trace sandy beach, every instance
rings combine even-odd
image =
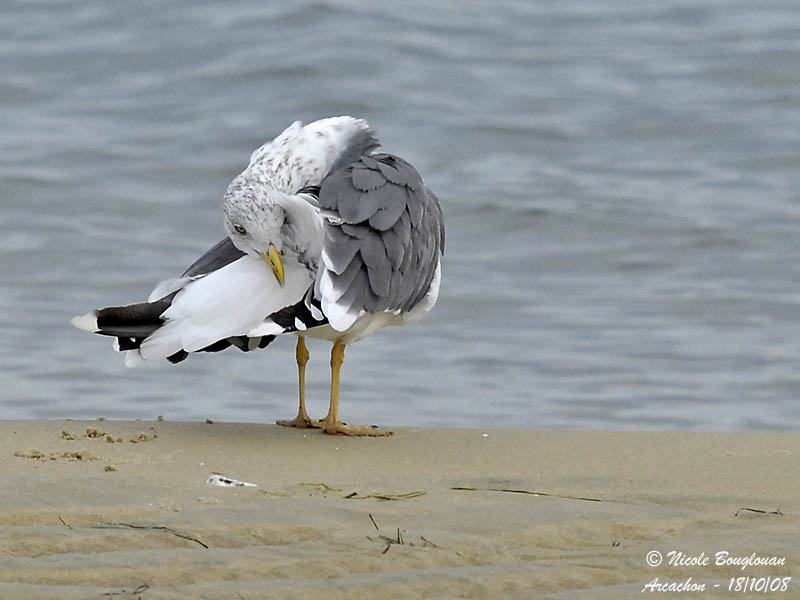
[[[772,586],[769,597],[800,598],[800,476],[800,435],[400,429],[387,439],[349,439],[263,424],[69,421],[0,421],[0,463],[5,482],[0,493],[0,599],[132,598],[328,598],[640,598],[647,584],[704,585],[703,598],[731,598],[737,585]],[[258,486],[224,487],[207,483],[214,473]]]

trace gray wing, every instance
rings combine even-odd
[[[244,254],[233,245],[230,238],[226,237],[207,251],[197,260],[178,278],[167,279],[159,283],[151,293],[148,300],[153,302],[181,289],[191,280],[211,273],[241,258]]]
[[[241,258],[245,253],[234,246],[230,238],[226,237],[211,248],[206,252],[197,260],[183,273],[182,277],[195,277],[213,272]]]
[[[344,149],[339,154],[329,170],[329,173],[334,173],[356,162],[361,156],[370,154],[374,150],[380,146],[380,144],[372,129],[368,127],[359,131],[351,137]]]
[[[352,322],[362,309],[369,312],[392,311],[403,313],[412,309],[425,295],[429,289],[444,246],[444,230],[441,206],[435,195],[428,190],[414,167],[401,158],[386,153],[360,157],[356,162],[327,176],[321,184],[319,198],[321,213],[325,218],[325,236],[322,253],[323,263],[315,288],[315,296],[322,298],[323,311],[338,330],[336,315],[344,312],[348,316],[338,323]]]

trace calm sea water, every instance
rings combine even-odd
[[[129,371],[107,341],[69,328],[69,317],[95,307],[143,300],[157,281],[177,274],[223,235],[219,200],[228,182],[244,167],[251,151],[294,121],[348,113],[370,119],[386,149],[414,162],[445,205],[448,235],[440,304],[427,320],[411,327],[383,331],[349,348],[343,374],[343,419],[352,422],[396,425],[599,429],[798,430],[800,425],[800,13],[794,0],[759,3],[740,1],[435,3],[299,2],[135,2],[8,0],[0,15],[0,418],[80,417],[202,419],[266,422],[293,415],[297,405],[293,339],[279,340],[268,351],[194,356],[181,365]],[[327,409],[329,344],[312,342],[309,375],[312,415]]]

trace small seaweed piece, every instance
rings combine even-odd
[[[195,542],[208,550],[209,546],[199,539],[190,535],[186,534],[165,526],[153,526],[139,525],[120,522],[122,523],[108,523],[94,526],[93,528],[102,529],[113,529],[128,528],[140,530],[146,530],[163,531],[180,538]]]
[[[435,548],[439,548],[440,547],[436,544],[428,540],[423,536],[420,536],[420,539],[424,542],[423,547],[431,546]]]
[[[524,494],[547,497],[556,497],[566,499],[570,499],[595,502],[602,502],[602,500],[598,498],[586,497],[580,497],[557,494],[542,492],[518,489],[492,488],[482,488],[459,486],[449,488],[452,490],[463,491],[486,491]]]
[[[422,491],[415,491],[402,494],[391,494],[377,493],[360,496],[356,491],[344,497],[346,499],[374,499],[386,501],[394,501],[411,499],[426,495],[426,493]]]
[[[19,457],[32,459],[37,460],[44,459],[45,456],[44,453],[37,449],[32,449],[27,452],[17,451],[14,455],[15,457]]]
[[[149,584],[142,584],[135,589],[131,591],[129,591],[123,588],[120,592],[107,592],[102,595],[105,596],[110,597],[113,596],[118,596],[129,595],[133,596],[138,595],[143,593],[149,589]]]
[[[333,492],[341,492],[341,489],[334,488],[330,486],[323,482],[302,482],[298,485],[305,486],[316,487],[320,488],[324,491]]]
[[[785,516],[779,508],[773,511],[768,511],[759,509],[743,507],[738,509],[734,515],[734,517],[738,517],[739,513],[743,511],[769,515],[774,515]]]
[[[384,535],[380,535],[379,539],[386,542],[386,546],[380,554],[386,554],[392,545],[404,545],[405,543],[400,530],[398,526],[396,534],[396,537],[389,537]],[[373,538],[367,538],[372,540]]]

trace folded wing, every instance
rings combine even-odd
[[[444,231],[441,207],[435,195],[428,190],[414,167],[399,157],[387,154],[375,154],[360,157],[356,162],[327,176],[320,185],[319,200],[321,213],[325,219],[322,261],[315,287],[315,297],[320,300],[323,312],[334,329],[344,332],[363,313],[392,312],[396,314],[407,313],[424,298],[433,281],[444,246]]]

